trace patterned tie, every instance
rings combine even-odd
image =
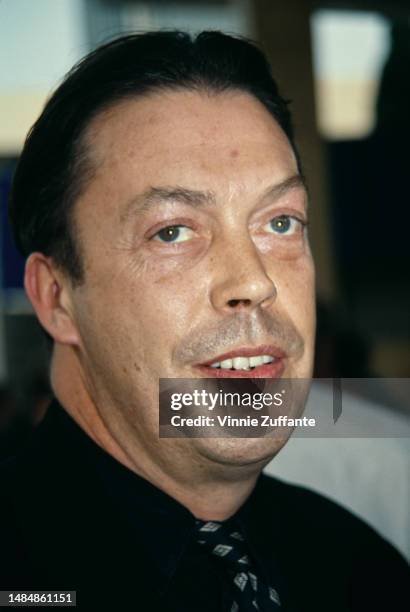
[[[244,538],[238,529],[219,522],[210,521],[204,522],[197,520],[197,542],[223,561],[232,579],[232,588],[233,602],[229,612],[255,611],[266,612],[278,611],[281,606],[277,591],[263,582],[255,573]]]

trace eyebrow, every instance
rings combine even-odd
[[[266,199],[274,200],[278,199],[290,191],[294,189],[299,189],[301,188],[306,190],[306,184],[304,179],[301,174],[296,174],[275,185],[268,188],[262,196],[261,200],[268,200]]]
[[[167,202],[178,202],[195,207],[206,205],[215,205],[217,200],[215,192],[209,191],[194,190],[180,186],[160,186],[158,187],[151,187],[141,194],[131,200],[120,214],[120,219],[121,223],[125,222],[129,217],[135,214],[141,214],[150,209],[152,205]],[[306,188],[304,179],[300,174],[296,174],[269,188],[262,194],[261,200],[277,200],[285,194],[290,191],[297,188]]]

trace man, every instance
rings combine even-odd
[[[77,604],[81,609],[158,610],[355,610],[398,609],[408,575],[405,563],[387,543],[347,512],[317,495],[260,475],[262,469],[284,442],[274,438],[160,438],[158,434],[158,382],[160,378],[259,377],[309,378],[312,371],[314,324],[314,270],[306,234],[307,198],[285,101],[280,97],[264,57],[252,44],[217,33],[203,33],[193,40],[183,33],[155,33],[124,37],[95,51],[74,69],[52,97],[29,135],[16,173],[11,203],[11,217],[18,246],[27,257],[25,287],[40,322],[52,340],[51,383],[56,399],[28,450],[3,468],[2,481],[4,538],[1,589],[77,591]]]

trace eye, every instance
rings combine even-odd
[[[185,226],[181,225],[175,225],[173,226],[168,226],[162,229],[155,234],[152,238],[157,241],[164,243],[178,243],[190,240],[193,236],[193,230]]]
[[[269,223],[265,225],[263,229],[270,233],[275,233],[279,235],[285,235],[287,236],[292,235],[299,231],[304,224],[304,222],[297,218],[289,215],[279,215],[281,216],[274,217]]]

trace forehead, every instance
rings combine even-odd
[[[88,200],[95,213],[97,200],[99,211],[112,212],[116,207],[121,215],[121,206],[137,194],[157,185],[176,185],[200,190],[211,189],[222,196],[262,190],[267,186],[286,179],[297,172],[297,165],[293,151],[285,134],[263,105],[251,95],[236,91],[214,94],[181,90],[162,92],[121,102],[95,118],[89,127],[86,137],[89,151],[96,170],[82,198],[86,208]]]
[[[209,151],[215,153],[217,149],[223,154],[229,153],[232,159],[248,153],[253,156],[264,157],[268,148],[278,164],[294,162],[294,155],[286,136],[265,107],[254,97],[246,93],[233,91],[220,93],[194,92],[181,90],[160,92],[119,103],[96,118],[89,127],[87,139],[98,166],[140,159],[145,163],[168,160],[173,165],[178,162],[177,155],[196,154],[197,158],[206,156]],[[260,148],[264,148],[263,154],[257,155]]]

